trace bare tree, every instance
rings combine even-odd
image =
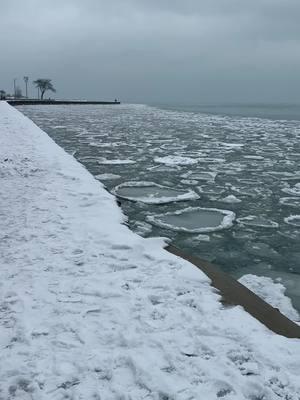
[[[38,79],[33,82],[38,89],[40,90],[41,94],[41,100],[43,100],[44,93],[49,90],[53,92],[57,92],[56,91],[52,84],[50,79],[40,79],[42,78]]]
[[[6,96],[6,92],[4,90],[0,90],[0,100],[4,100]]]

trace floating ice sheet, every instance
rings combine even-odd
[[[176,231],[192,233],[202,233],[216,231],[231,227],[235,218],[235,213],[231,211],[212,208],[191,207],[174,212],[170,212],[147,217],[147,220],[151,223],[160,227]]]
[[[237,222],[243,225],[253,226],[257,227],[268,228],[278,228],[278,226],[279,226],[277,222],[273,221],[261,216],[250,215],[245,217],[239,218],[238,217]]]
[[[137,201],[150,204],[162,204],[172,202],[191,200],[199,199],[199,196],[192,190],[187,189],[187,190],[174,189],[170,187],[161,185],[151,182],[142,181],[140,182],[126,182],[115,187],[113,193],[118,197],[133,201]]]

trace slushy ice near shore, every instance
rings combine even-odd
[[[300,395],[300,342],[296,339],[287,339],[271,332],[238,307],[224,308],[205,275],[188,263],[164,251],[162,239],[144,239],[134,234],[122,223],[125,219],[114,198],[77,162],[28,119],[5,103],[0,102],[0,211],[1,233],[0,249],[1,261],[0,339],[1,349],[0,384],[0,398],[21,400],[104,399],[164,399],[183,400],[204,398],[210,400],[218,398],[237,399],[298,399]]]
[[[140,202],[141,197],[151,201],[152,189],[146,187],[144,192],[137,188],[122,188],[122,194],[129,195],[134,192],[135,202],[121,199],[122,209],[128,217],[129,227],[144,236],[162,236],[170,238],[173,244],[189,253],[217,264],[225,271],[238,278],[244,274],[266,275],[275,279],[282,279],[295,307],[300,310],[300,228],[284,221],[291,215],[299,215],[299,199],[297,187],[300,182],[299,149],[300,121],[269,119],[219,115],[206,115],[193,109],[189,112],[187,107],[170,110],[142,105],[123,105],[119,107],[63,107],[49,106],[20,108],[65,149],[72,154],[96,176],[103,176],[107,189],[111,190],[132,181],[137,185],[150,181],[168,188],[173,191],[195,192],[200,198],[190,198],[185,201],[161,204],[152,202]],[[209,241],[197,241],[197,233],[180,231],[156,225],[149,228],[145,223],[146,217],[180,211],[189,207],[227,209],[237,216],[231,228],[209,233]],[[254,256],[253,249],[269,249]],[[125,159],[136,163],[123,164]]]

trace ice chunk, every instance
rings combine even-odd
[[[115,187],[113,193],[118,197],[133,201],[137,201],[149,204],[162,204],[172,202],[191,200],[199,199],[199,195],[192,190],[185,190],[175,189],[170,187],[157,184],[153,182],[146,182],[142,181],[140,182],[126,182]]]
[[[197,164],[198,162],[198,160],[194,158],[187,157],[181,156],[177,156],[175,155],[173,156],[157,157],[153,160],[157,163],[161,163],[167,165],[188,165]]]
[[[216,172],[205,171],[201,172],[203,171],[199,172],[192,173],[190,172],[186,174],[183,174],[182,177],[185,178],[193,180],[200,181],[212,182],[214,181],[217,174]]]
[[[297,321],[299,320],[299,315],[297,311],[293,308],[291,301],[285,294],[286,288],[280,283],[274,282],[271,278],[267,277],[252,275],[253,274],[249,274],[242,276],[238,281],[244,285],[268,303],[274,307],[279,309],[280,312],[285,315],[292,320]]]
[[[240,143],[233,143],[219,142],[218,145],[226,148],[229,149],[240,149],[244,147],[244,144]]]
[[[245,159],[256,160],[263,160],[264,158],[263,156],[251,155],[245,155],[244,157]]]
[[[226,160],[223,158],[218,158],[206,157],[202,157],[197,160],[201,163],[225,163]]]
[[[300,215],[291,215],[288,217],[284,218],[284,222],[286,222],[288,224],[293,225],[297,227],[300,227]]]
[[[95,178],[101,181],[102,180],[112,180],[122,178],[120,177],[122,176],[111,173],[103,173],[105,174],[101,174],[95,175]]]
[[[133,226],[133,228],[134,232],[141,236],[145,236],[151,232],[152,228],[153,227],[149,224],[145,222],[136,221]]]
[[[239,218],[238,217],[237,222],[243,225],[253,226],[257,227],[268,228],[278,228],[278,223],[261,216],[250,215],[245,217]]]
[[[254,241],[256,242],[247,241],[245,244],[245,249],[251,254],[261,258],[268,258],[273,259],[278,257],[279,253],[269,245],[266,243],[260,242]]]
[[[210,236],[208,235],[202,234],[197,235],[194,239],[196,241],[202,241],[206,242],[210,241]]]
[[[195,233],[202,233],[216,231],[231,227],[235,218],[235,213],[231,211],[212,208],[191,207],[173,212],[169,212],[164,214],[160,214],[147,217],[147,220],[151,223],[160,227],[176,231]]]
[[[232,195],[229,195],[221,200],[222,202],[231,203],[239,203],[243,200],[238,199],[236,196]]]
[[[283,205],[289,206],[291,207],[300,208],[300,198],[298,197],[284,197],[279,199],[279,203]]]
[[[219,195],[223,193],[224,193],[225,189],[222,187],[210,184],[205,184],[207,185],[197,186],[198,191],[201,193],[208,195]]]
[[[285,193],[290,194],[296,196],[300,196],[300,183],[295,184],[293,187],[285,187],[281,190]]]
[[[198,183],[198,181],[189,179],[183,179],[179,182],[185,185],[197,185]]]
[[[108,165],[131,164],[135,164],[135,161],[128,159],[111,159],[101,158],[97,160],[98,165],[99,164]]]

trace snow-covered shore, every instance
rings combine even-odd
[[[162,239],[144,239],[134,234],[123,224],[124,218],[113,197],[75,159],[68,155],[31,121],[4,102],[0,102],[0,222],[1,230],[0,253],[0,295],[0,338],[1,352],[0,375],[0,399],[48,399],[136,400],[141,399],[173,400],[202,399],[284,399],[295,400],[300,398],[300,340],[281,337],[271,332],[239,307],[224,308],[206,276],[190,264],[164,251]]]

